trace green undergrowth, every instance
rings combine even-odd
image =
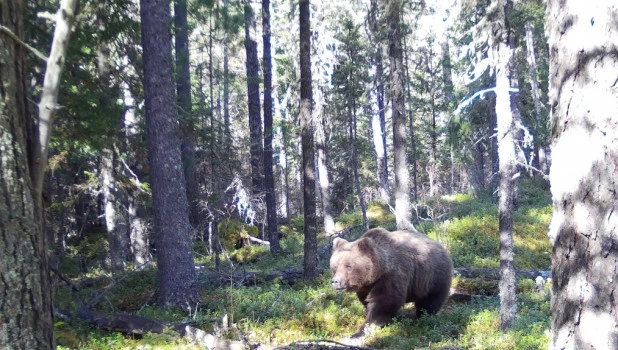
[[[59,309],[76,310],[79,306],[78,300],[92,300],[103,290],[109,289],[96,307],[101,312],[125,312],[170,322],[187,322],[208,332],[215,332],[225,318],[239,331],[222,333],[222,337],[235,340],[239,338],[239,333],[253,344],[285,345],[299,340],[314,339],[340,340],[352,334],[364,320],[364,309],[353,293],[339,293],[330,288],[328,267],[329,251],[322,251],[320,266],[324,274],[316,281],[298,280],[291,285],[279,277],[250,287],[233,284],[219,285],[199,275],[201,302],[198,311],[190,316],[181,311],[166,310],[156,307],[156,272],[153,268],[126,274],[109,275],[98,266],[85,274],[69,269],[70,277],[83,284],[79,293],[62,286],[56,291],[55,302]],[[497,280],[467,279],[457,275],[453,284],[459,290],[473,295],[471,300],[466,302],[449,301],[438,315],[416,317],[413,304],[407,305],[390,325],[374,331],[364,345],[381,349],[447,348],[480,349],[543,349],[547,347],[550,324],[549,283],[542,292],[536,290],[534,280],[518,280],[518,315],[511,330],[503,333],[500,329],[499,305]],[[433,199],[417,211],[418,227],[447,246],[457,267],[497,267],[499,246],[497,206],[489,195],[474,198],[468,194]],[[550,248],[546,234],[551,214],[549,196],[542,184],[527,180],[522,183],[520,206],[514,216],[516,251],[516,267],[520,269],[550,269]],[[232,247],[234,223],[229,223],[226,234],[229,260],[222,254],[221,269],[230,273],[257,273],[261,282],[271,272],[287,269],[302,270],[303,258],[302,219],[292,219],[288,225],[281,225],[283,254],[273,256],[266,249],[255,245],[238,249]],[[127,337],[119,333],[96,330],[79,321],[58,320],[56,324],[56,337],[60,349],[195,349],[199,347],[184,342],[172,331],[162,334],[147,334],[139,338]],[[381,226],[394,230],[394,220],[387,206],[371,203],[367,208],[371,226]],[[355,211],[338,218],[339,229],[360,224],[361,215]],[[196,260],[210,271],[214,269],[214,260],[205,247],[197,245],[202,253]],[[80,247],[73,259],[88,258],[86,248]],[[326,246],[331,238],[319,235],[318,247]],[[363,233],[361,228],[356,228],[346,237],[352,239]],[[442,220],[434,220],[441,213],[447,213]],[[238,226],[249,234],[253,234],[250,229]]]
[[[446,196],[440,200],[440,205],[444,206],[450,214],[448,220],[427,224],[425,232],[439,240],[448,247],[456,267],[499,267],[499,226],[497,206],[490,194],[483,194],[478,199],[469,194],[459,194],[451,196]],[[523,179],[520,183],[520,191],[517,211],[513,213],[515,249],[515,265],[517,269],[549,269],[551,265],[551,248],[547,235],[548,228],[551,218],[552,211],[550,195],[545,183],[540,180]]]

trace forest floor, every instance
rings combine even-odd
[[[202,303],[188,315],[186,311],[161,309],[156,306],[156,271],[152,268],[112,275],[96,265],[92,250],[99,246],[94,239],[77,247],[60,262],[58,272],[65,280],[58,279],[55,296],[56,312],[55,334],[59,349],[200,349],[213,346],[231,349],[449,349],[545,349],[549,343],[550,313],[550,283],[539,284],[535,276],[541,273],[545,278],[551,265],[551,247],[546,236],[552,210],[549,191],[545,184],[525,179],[521,182],[518,210],[514,215],[516,251],[515,266],[523,272],[518,279],[518,317],[508,332],[500,331],[498,286],[495,270],[499,265],[499,246],[497,206],[490,193],[474,198],[469,195],[455,195],[425,200],[415,206],[417,228],[444,244],[449,249],[457,271],[453,285],[454,295],[437,315],[416,317],[413,304],[407,305],[390,325],[373,331],[361,344],[343,345],[364,319],[364,309],[353,293],[339,293],[330,287],[328,237],[320,237],[320,265],[323,273],[316,281],[308,281],[301,279],[303,246],[301,218],[281,226],[283,255],[271,256],[265,247],[256,245],[229,252],[229,257],[223,257],[217,272],[214,261],[202,241],[195,244],[196,260]],[[387,208],[372,203],[368,213],[370,225],[394,229],[394,220]],[[353,239],[362,234],[360,212],[341,215],[336,221],[341,230],[347,227],[346,238]],[[130,332],[117,326],[139,321],[152,322],[153,327]],[[83,268],[76,272],[75,264]],[[123,329],[123,333],[109,329]]]

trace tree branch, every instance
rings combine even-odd
[[[48,61],[48,58],[42,53],[35,48],[31,46],[23,41],[8,28],[0,24],[0,32],[3,32],[8,36],[19,44],[23,46],[30,51],[36,56],[42,60],[46,62]]]

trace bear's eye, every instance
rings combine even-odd
[[[349,271],[353,270],[352,269],[352,266],[350,265],[345,265],[345,269]]]

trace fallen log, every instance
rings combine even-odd
[[[232,284],[236,286],[247,286],[256,285],[279,278],[289,285],[294,285],[298,280],[303,278],[303,270],[291,268],[269,273],[264,275],[250,272],[248,273],[240,273],[236,272],[230,273],[212,271],[205,269],[199,269],[198,271],[199,277],[204,279],[211,283],[218,283],[222,285],[228,285]]]
[[[239,341],[226,340],[198,328],[190,326],[186,323],[174,324],[169,324],[158,320],[136,315],[117,313],[111,314],[98,312],[87,309],[81,309],[74,315],[79,319],[86,322],[95,328],[111,331],[120,332],[127,335],[134,335],[141,336],[147,333],[153,333],[158,334],[163,333],[166,329],[170,329],[176,332],[186,341],[198,345],[207,349],[217,349],[242,350],[252,348],[249,344]],[[64,316],[69,313],[63,312]]]
[[[124,314],[110,314],[97,312],[87,309],[80,309],[76,315],[78,318],[97,328],[111,331],[115,331],[131,335],[142,335],[148,333],[162,333],[169,325],[163,322],[138,315]]]
[[[467,278],[480,278],[496,280],[500,280],[500,272],[499,268],[454,268],[454,275],[460,275]],[[536,270],[517,270],[515,275],[519,278],[527,278],[535,280],[539,275],[544,279],[551,278],[551,271],[547,270]]]

